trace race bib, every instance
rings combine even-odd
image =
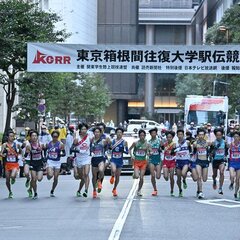
[[[240,153],[232,153],[232,158],[237,159],[239,159],[240,157]]]
[[[189,158],[189,154],[186,152],[177,152],[176,157],[179,161],[180,160],[184,159],[184,160]]]
[[[12,155],[11,155],[7,157],[7,161],[10,162],[16,162],[16,157]]]
[[[143,157],[146,155],[146,151],[141,149],[140,149],[136,151],[136,156]]]
[[[40,160],[41,158],[41,153],[37,154],[35,154],[32,156],[32,160]]]
[[[216,151],[216,155],[221,155],[221,156],[225,154],[225,150],[223,149],[219,149]]]
[[[94,150],[93,154],[94,152],[94,157],[102,157],[103,155],[101,150]]]
[[[53,159],[57,159],[58,157],[58,153],[54,152],[50,152],[49,155],[50,158]]]
[[[152,155],[159,155],[159,151],[158,148],[152,148]]]
[[[170,155],[166,155],[165,158],[165,160],[169,161],[174,160],[174,156]]]
[[[118,159],[122,158],[122,153],[120,152],[113,152],[112,155],[112,157]]]
[[[199,148],[198,151],[198,155],[201,156],[206,156],[207,155],[207,151],[206,148]]]

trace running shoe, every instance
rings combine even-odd
[[[183,191],[181,191],[183,190],[179,191],[179,197],[183,197]]]
[[[143,195],[140,189],[137,193],[137,196],[142,197]]]
[[[15,182],[16,181],[14,177],[14,180],[12,177],[11,179],[11,184],[13,185]]]
[[[110,180],[110,184],[114,184],[114,180],[115,180],[114,176],[111,176]]]
[[[175,196],[174,192],[170,192],[170,196],[172,197],[176,197]]]
[[[32,198],[33,194],[31,189],[29,189],[27,190],[29,198]]]
[[[13,193],[11,192],[9,192],[9,194],[8,198],[11,199],[13,198]]]
[[[117,197],[118,196],[117,191],[118,190],[114,189],[112,191],[113,197]]]
[[[97,198],[97,192],[95,191],[93,191],[93,198]]]
[[[152,194],[152,196],[157,196],[158,195],[157,190],[154,190]]]
[[[233,190],[234,186],[233,188],[234,184],[232,182],[229,186],[229,190],[232,191],[233,191]]]
[[[187,189],[187,185],[186,180],[183,180],[183,188],[186,189]]]
[[[222,188],[219,188],[218,191],[219,194],[223,195],[223,193]]]
[[[83,197],[86,198],[88,197],[88,191],[86,189],[83,194]]]
[[[213,189],[216,190],[217,188],[217,184],[216,180],[217,179],[213,180]]]
[[[36,192],[33,197],[33,201],[34,200],[38,199],[38,194]]]
[[[50,193],[50,197],[55,197],[54,192],[55,191],[51,191]]]
[[[29,188],[30,184],[30,179],[27,179],[25,185],[26,188]]]
[[[97,181],[98,185],[97,189],[98,187],[98,192],[99,194],[102,190],[102,184],[101,180],[97,180],[99,181],[98,182]]]
[[[238,194],[234,194],[234,200],[236,201],[240,201],[240,198],[236,195]]]
[[[82,195],[80,191],[77,191],[76,193],[76,197],[82,197]]]
[[[198,195],[198,199],[204,199],[204,195],[201,191]]]

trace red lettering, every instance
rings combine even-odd
[[[64,64],[70,64],[70,62],[71,58],[68,56],[64,56]]]
[[[60,56],[56,56],[55,59],[55,63],[58,64],[62,64],[62,57]]]
[[[44,54],[37,50],[36,56],[35,57],[33,61],[33,64],[42,64],[40,63],[45,64],[71,64],[71,57],[69,56],[49,56],[46,54]]]
[[[37,53],[34,59],[33,63],[37,64],[42,63],[44,63],[45,65],[46,61],[44,59],[46,55],[47,54],[44,54],[39,51],[37,51]]]
[[[51,64],[55,61],[54,60],[53,56],[47,56],[46,59],[47,63]]]

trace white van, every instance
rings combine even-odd
[[[158,123],[154,121],[150,120],[131,119],[130,121],[129,119],[129,123],[127,128],[127,132],[136,132],[141,129],[148,130],[149,130],[156,127],[159,130],[157,131],[161,131],[162,130],[162,126]]]

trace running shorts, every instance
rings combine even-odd
[[[110,162],[116,165],[116,168],[122,168],[123,166],[123,159],[116,159],[112,158]]]
[[[212,167],[215,169],[219,169],[219,166],[223,164],[225,164],[225,163],[224,159],[220,160],[213,160],[212,163]]]
[[[240,170],[240,163],[238,162],[231,162],[230,160],[229,164],[229,168],[232,168],[236,171]]]
[[[34,161],[30,161],[30,170],[33,171],[37,172],[42,171],[43,171],[43,161],[41,160],[36,160]]]
[[[196,168],[196,163],[197,162],[193,161],[188,162],[190,163],[189,168],[190,170]]]
[[[208,168],[209,166],[209,161],[207,160],[198,160],[197,158],[196,163],[196,165],[198,165],[202,167],[203,168]]]
[[[176,164],[175,160],[163,160],[163,168],[169,168],[167,169],[175,168]]]
[[[106,159],[105,161],[105,157],[93,157],[91,160],[92,167],[98,167],[101,162],[104,162],[105,164]]]
[[[188,160],[177,160],[176,163],[176,168],[182,170],[185,165],[188,165],[189,167],[190,161]]]
[[[18,171],[19,167],[19,164],[17,163],[12,163],[6,162],[5,165],[5,171],[11,171],[15,169],[17,169]]]
[[[84,159],[76,158],[74,160],[73,165],[78,168],[81,168],[86,165],[90,165],[91,163],[91,158],[90,157],[88,158],[82,158]]]
[[[147,160],[134,160],[133,164],[134,166],[134,170],[136,168],[140,170],[145,170],[147,166]]]
[[[155,166],[161,165],[162,163],[161,159],[160,161],[155,161],[150,159],[149,162],[150,163],[154,165]]]
[[[61,162],[59,161],[47,160],[47,167],[54,169],[60,170],[61,166]]]

